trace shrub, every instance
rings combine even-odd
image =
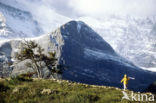
[[[10,88],[2,83],[0,83],[0,92],[3,92],[9,90],[7,89],[11,89]]]
[[[11,84],[16,85],[14,84],[19,84],[20,82],[29,81],[33,81],[32,77],[30,77],[29,73],[24,73],[26,74],[22,74],[15,77],[11,77],[10,81],[8,82]],[[27,77],[27,75],[28,75],[28,76]]]

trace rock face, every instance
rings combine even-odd
[[[129,81],[129,89],[138,90],[142,90],[146,88],[151,83],[156,80],[156,74],[148,71],[145,71],[137,67],[130,62],[118,55],[107,42],[88,26],[84,23],[79,21],[71,21],[63,25],[55,31],[46,35],[44,35],[40,37],[32,39],[33,40],[37,42],[44,49],[45,54],[46,54],[50,51],[55,51],[58,58],[58,63],[65,66],[67,68],[63,73],[62,78],[65,79],[89,84],[106,85],[112,86],[121,87],[120,81],[125,73],[129,76],[134,77],[137,79]],[[15,41],[10,41],[6,42],[0,47],[0,51],[5,55],[6,55],[14,60],[14,55],[18,50],[20,46],[21,41],[17,40],[13,40]],[[12,72],[12,75],[20,73],[23,69],[25,73],[27,68],[18,68],[19,65],[23,65],[23,63],[14,64],[14,68]],[[6,51],[6,50],[11,52],[8,53],[4,51]],[[7,45],[9,46],[4,46]]]

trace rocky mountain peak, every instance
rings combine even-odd
[[[141,69],[134,65],[130,62],[117,54],[108,43],[86,24],[82,22],[78,21],[71,21],[63,25],[53,32],[36,38],[26,40],[33,40],[41,46],[45,50],[44,53],[46,54],[53,51],[57,53],[56,54],[58,59],[58,64],[61,65],[65,66],[67,69],[63,72],[62,77],[64,79],[79,82],[90,84],[102,85],[106,85],[120,87],[120,81],[124,74],[126,74],[129,76],[137,78],[135,81],[131,81],[129,84],[129,88],[135,90],[142,90],[145,88],[155,80],[156,76],[155,74]],[[9,53],[5,54],[7,58],[11,60],[15,58],[14,57],[15,52],[18,52],[20,43],[24,41],[21,40],[13,40],[5,42],[0,46],[0,51],[4,52],[8,50],[9,50]],[[14,63],[14,67],[12,72],[11,70],[11,75],[16,75],[20,74],[24,72],[32,71],[32,69],[30,68],[24,67],[24,64],[28,61],[26,60],[18,63]],[[43,68],[43,72],[47,75],[48,71],[46,68]]]

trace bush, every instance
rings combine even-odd
[[[11,84],[16,85],[14,84],[19,84],[20,82],[29,81],[33,81],[33,79],[32,78],[25,75],[26,74],[20,74],[22,75],[19,75],[15,77],[11,77],[10,81],[8,82]],[[25,73],[27,74],[29,73]]]
[[[9,90],[7,89],[11,89],[10,88],[2,83],[0,83],[0,92],[3,92]]]

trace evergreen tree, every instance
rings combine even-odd
[[[43,76],[42,72],[41,72],[44,67],[47,67],[48,69],[51,73],[51,74],[54,73],[61,73],[59,69],[57,69],[57,64],[56,53],[50,52],[49,51],[48,55],[46,55],[42,52],[44,52],[44,49],[36,43],[33,41],[25,41],[25,43],[22,43],[22,45],[21,49],[19,53],[17,53],[16,58],[20,61],[26,60],[27,59],[31,60],[31,62],[27,62],[26,65],[28,67],[34,68],[33,69],[36,73],[38,77],[38,78],[42,78]]]

